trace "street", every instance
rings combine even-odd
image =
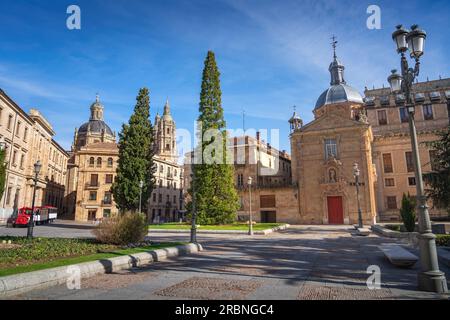
[[[228,300],[249,299],[296,299],[300,300],[321,299],[407,299],[449,298],[429,293],[416,291],[416,280],[419,264],[411,269],[400,269],[393,266],[386,260],[377,246],[383,243],[393,242],[393,239],[382,238],[372,234],[368,237],[358,237],[350,226],[292,226],[290,229],[265,236],[227,235],[211,235],[199,234],[198,237],[205,250],[198,254],[171,259],[151,264],[145,267],[111,274],[96,276],[82,281],[80,290],[68,290],[65,285],[30,292],[13,298],[18,299],[204,299],[224,299]],[[374,265],[381,269],[381,290],[369,290],[366,284],[368,277],[367,268]],[[149,236],[155,241],[188,241],[189,234],[154,234]],[[37,233],[44,232],[44,228],[57,228],[57,225],[36,228]],[[447,273],[447,279],[450,279],[450,270],[442,265],[440,269]],[[89,229],[74,231],[89,235]],[[73,226],[69,229],[77,230]]]

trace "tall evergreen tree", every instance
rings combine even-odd
[[[146,213],[147,204],[155,183],[154,179],[153,144],[153,130],[150,118],[150,111],[149,90],[146,88],[141,88],[137,97],[134,111],[129,120],[128,124],[123,124],[122,130],[119,134],[119,156],[116,180],[113,184],[112,189],[115,201],[118,207],[122,212],[129,211],[137,211],[139,207],[139,201],[140,189],[139,184],[142,179],[144,183],[142,190],[142,210]]]
[[[0,200],[2,197],[5,189],[6,175],[6,163],[5,165],[6,150],[0,150]]]
[[[450,126],[447,129],[438,133],[440,138],[437,140],[428,144],[435,152],[436,157],[433,161],[432,165],[433,171],[424,175],[424,180],[428,185],[427,194],[433,201],[436,206],[446,209],[450,213]]]
[[[220,78],[220,74],[215,60],[215,56],[213,52],[209,51],[205,60],[202,81],[199,109],[200,114],[198,120],[201,125],[201,129],[197,132],[200,143],[197,147],[196,154],[200,163],[193,166],[195,181],[195,191],[197,219],[198,224],[223,224],[235,222],[236,217],[236,213],[239,207],[237,193],[234,187],[234,167],[226,162],[227,139],[226,124],[224,117],[221,99]],[[205,133],[211,129],[216,129],[219,133],[218,137],[205,138]],[[207,155],[205,151],[209,146],[212,150],[212,154]],[[208,162],[207,157],[211,156],[218,161]],[[217,138],[221,138],[222,143],[218,144]],[[211,146],[214,142],[217,148]],[[191,188],[190,192],[192,196],[193,191]]]

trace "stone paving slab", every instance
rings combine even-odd
[[[367,237],[356,236],[351,228],[339,226],[293,226],[287,230],[261,237],[214,235],[199,235],[198,237],[205,249],[202,253],[150,265],[139,270],[139,281],[133,276],[107,281],[108,290],[99,289],[102,285],[88,284],[88,287],[72,293],[62,286],[31,292],[16,298],[27,299],[161,299],[250,299],[254,300],[267,299],[395,299],[448,299],[448,296],[440,296],[430,293],[417,291],[416,283],[419,266],[409,269],[400,269],[392,266],[385,258],[377,246],[384,242],[400,243],[399,240],[385,238],[372,234]],[[366,271],[369,265],[378,265],[381,270],[381,290],[368,290],[366,282],[369,275]],[[154,241],[187,241],[182,235],[172,234],[152,235]],[[442,265],[440,269],[447,273],[447,279],[450,280],[450,269]],[[101,281],[93,277],[92,282]]]

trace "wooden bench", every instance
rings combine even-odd
[[[394,265],[400,267],[411,267],[418,261],[418,257],[416,256],[399,245],[391,244],[385,244],[378,247],[384,254],[389,261]]]

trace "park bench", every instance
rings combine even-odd
[[[400,267],[411,267],[418,261],[418,257],[416,256],[399,245],[389,244],[385,244],[378,247],[384,254],[389,261],[394,265]]]

